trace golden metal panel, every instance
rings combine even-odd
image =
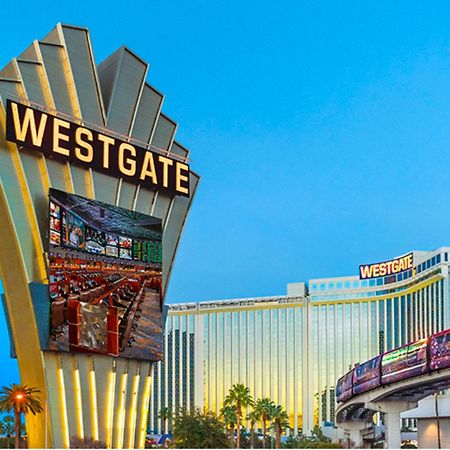
[[[134,122],[131,135],[135,138],[143,142],[150,142],[155,126],[158,115],[159,115],[163,100],[163,95],[159,93],[149,85],[145,83],[140,99]]]
[[[71,180],[71,176],[69,174],[69,168],[68,164],[65,164],[50,158],[46,158],[47,168],[51,183],[51,187],[54,188],[69,192],[73,192]]]
[[[60,37],[63,42],[68,55],[67,60],[70,66],[80,108],[80,115],[86,120],[92,123],[103,124],[99,88],[96,81],[95,67],[93,63],[92,56],[87,30],[66,25],[57,25],[60,32]]]
[[[40,104],[46,104],[46,98],[43,87],[40,80],[40,64],[32,63],[18,60],[17,64],[20,71],[21,78],[26,92],[27,98],[31,100]]]
[[[50,87],[56,109],[71,116],[76,115],[76,108],[73,103],[73,99],[71,95],[65,71],[64,62],[64,51],[62,46],[40,42],[39,45]]]
[[[122,207],[127,209],[134,210],[134,203],[137,187],[137,186],[130,183],[126,181],[122,180],[119,196],[118,206]]]
[[[173,141],[177,127],[176,123],[163,114],[159,114],[155,130],[151,143],[154,147],[165,150],[169,150]]]
[[[73,191],[80,195],[85,197],[92,198],[91,191],[92,193],[92,187],[90,186],[91,178],[90,174],[89,169],[82,168],[78,166],[71,164],[70,167],[70,172],[72,177],[73,187]]]
[[[152,203],[155,196],[155,191],[151,191],[143,188],[141,187],[138,192],[135,206],[135,210],[145,214],[149,214]]]
[[[115,54],[109,57],[114,59],[114,66],[112,67],[108,64],[108,60],[101,63],[97,68],[101,85],[113,83],[109,88],[111,93],[107,110],[107,127],[123,134],[129,134],[135,115],[135,111],[143,86],[148,68],[148,65],[127,48],[123,47],[116,51],[117,57]],[[114,78],[109,78],[114,71],[115,73]]]

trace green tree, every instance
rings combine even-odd
[[[1,426],[2,432],[6,435],[7,445],[8,450],[10,447],[10,441],[11,437],[14,433],[14,417],[10,415],[5,415],[2,419],[0,426]]]
[[[291,435],[290,435],[285,442],[283,446],[283,448],[291,449],[295,449],[304,448],[302,445],[302,438],[299,436],[295,437]]]
[[[13,384],[9,387],[5,386],[0,389],[0,411],[14,413],[15,435],[15,448],[20,448],[21,421],[21,417],[23,413],[25,415],[31,412],[34,415],[43,411],[43,409],[38,395],[40,392],[38,389],[24,385]]]
[[[224,406],[234,406],[236,409],[237,420],[236,424],[237,430],[237,448],[240,448],[240,433],[241,429],[242,409],[253,406],[254,403],[249,388],[241,384],[234,384],[227,395],[224,400]]]
[[[167,432],[166,427],[167,420],[171,415],[171,411],[168,407],[165,407],[161,408],[158,414],[158,419],[159,417],[162,421],[162,432],[163,436]]]
[[[235,406],[230,405],[226,405],[221,408],[220,412],[223,419],[224,425],[225,423],[226,428],[230,430],[229,437],[230,437],[231,447],[232,449],[234,446],[234,431],[236,424],[238,420]]]
[[[171,443],[171,448],[229,448],[228,438],[224,430],[225,426],[223,422],[210,412],[203,413],[198,409],[189,412],[182,410],[173,418],[173,439]]]
[[[326,443],[330,443],[331,441],[331,439],[325,436],[320,426],[316,425],[315,425],[311,433],[313,439],[320,442]]]
[[[261,419],[262,423],[263,441],[263,448],[265,448],[266,442],[266,435],[267,423],[271,418],[273,410],[274,403],[268,398],[258,399],[255,405],[255,410]]]
[[[271,417],[273,421],[273,425],[275,433],[276,438],[275,445],[276,449],[281,449],[281,436],[283,432],[289,425],[289,420],[288,416],[286,412],[281,405],[273,405],[271,413]]]
[[[256,409],[253,409],[247,416],[247,420],[250,421],[250,446],[252,449],[255,448],[255,426],[258,421],[262,419],[259,413]]]

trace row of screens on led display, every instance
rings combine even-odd
[[[162,246],[161,241],[138,240],[122,236],[118,236],[94,229],[79,218],[50,200],[50,244],[60,246],[64,246],[91,253],[101,255],[117,258],[162,264]]]

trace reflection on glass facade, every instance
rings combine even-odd
[[[175,411],[177,407],[191,408],[195,406],[218,413],[229,389],[235,383],[242,383],[249,387],[254,398],[268,397],[285,408],[289,416],[291,430],[308,432],[317,424],[335,421],[335,381],[357,362],[363,362],[378,354],[446,328],[450,328],[448,247],[432,252],[414,252],[414,268],[406,272],[383,278],[361,280],[357,277],[343,277],[311,280],[307,283],[288,284],[288,296],[190,303],[171,305],[167,319],[165,342],[165,360],[155,365],[152,403],[150,409],[149,430],[160,430],[161,425],[156,415],[161,407],[168,406]]]

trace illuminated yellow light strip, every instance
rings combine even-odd
[[[111,370],[108,377],[107,394],[106,404],[105,419],[106,440],[107,448],[112,448],[113,423],[114,411],[114,397],[115,391],[116,373]]]
[[[99,439],[98,422],[97,395],[96,388],[95,372],[93,368],[89,371],[89,384],[90,398],[91,420],[91,431],[93,439],[97,440]]]
[[[39,159],[39,171],[41,175],[42,182],[44,191],[46,193],[48,193],[50,188],[50,179],[47,166],[46,164],[46,160],[44,155],[42,155]]]
[[[66,191],[70,193],[74,193],[73,178],[72,179],[71,167],[69,161],[64,164],[65,169],[64,172],[64,180],[66,188]]]
[[[381,295],[377,296],[369,297],[364,297],[352,299],[319,300],[314,300],[311,304],[312,306],[323,305],[329,305],[342,303],[343,304],[357,303],[368,302],[376,302],[376,301],[388,299],[396,297],[404,296],[408,294],[414,293],[444,278],[442,275],[438,274],[430,278],[417,284],[412,285],[411,287],[404,290]]]
[[[114,448],[121,449],[123,448],[124,431],[125,419],[125,410],[126,390],[128,374],[124,372],[121,376],[120,386],[119,399],[118,407],[116,411],[116,424],[115,443]]]
[[[58,387],[58,391],[60,407],[61,428],[62,440],[64,448],[69,448],[69,434],[67,412],[66,397],[65,392],[64,377],[63,370],[61,364],[61,362],[58,358],[58,364],[59,366],[57,370]]]
[[[223,306],[219,307],[202,309],[182,310],[169,310],[168,314],[171,316],[186,316],[195,315],[214,314],[218,312],[234,312],[236,309],[236,304],[231,306]],[[250,311],[267,310],[274,309],[297,308],[302,308],[306,306],[302,298],[302,300],[298,302],[266,305],[261,304],[253,305],[239,305],[239,311]]]
[[[84,437],[83,415],[81,389],[80,376],[78,368],[74,368],[73,373],[74,395],[75,408],[75,412],[77,427],[77,434],[79,438],[83,439]]]
[[[133,378],[132,390],[131,395],[132,396],[130,404],[130,409],[128,415],[128,441],[126,445],[127,448],[133,448],[134,446],[135,435],[136,425],[136,417],[137,413],[136,411],[138,390],[140,377],[137,373]]]
[[[152,386],[152,376],[149,374],[146,378],[143,393],[141,397],[141,409],[140,407],[141,414],[138,432],[137,448],[145,448],[145,442],[147,426],[148,411],[149,407],[150,394]]]
[[[87,197],[94,199],[95,197],[95,192],[93,178],[92,169],[90,168],[86,171],[85,176],[85,181],[87,189]]]
[[[393,292],[387,294],[369,297],[348,298],[329,300],[314,300],[309,304],[312,306],[326,305],[345,304],[369,302],[375,302],[381,300],[402,296],[419,291],[419,290],[432,284],[444,278],[442,275],[438,274],[430,278],[401,291]],[[198,315],[222,313],[227,312],[231,312],[235,310],[237,306],[230,306],[226,307],[218,307],[209,309],[177,310],[169,310],[168,315],[171,316],[181,316]],[[302,308],[306,306],[302,301],[298,303],[289,303],[266,305],[261,304],[248,306],[239,306],[239,312],[244,311],[251,311],[275,309],[298,308]],[[367,291],[368,293],[374,291]]]

